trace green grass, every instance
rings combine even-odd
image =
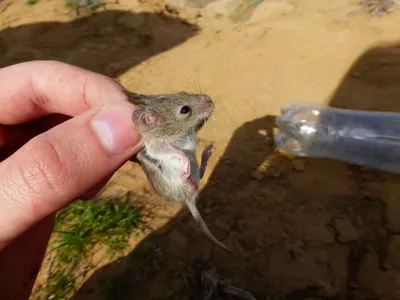
[[[132,205],[125,203],[109,201],[79,201],[73,203],[66,209],[57,214],[54,232],[56,236],[55,240],[49,245],[49,255],[55,255],[54,263],[52,267],[45,291],[45,299],[52,300],[60,300],[65,299],[74,289],[75,282],[73,274],[75,267],[88,255],[95,245],[104,245],[107,249],[106,253],[112,256],[125,248],[128,244],[128,239],[131,233],[139,229],[140,225],[140,217],[139,213]]]
[[[73,2],[72,0],[65,0],[65,6],[68,8],[73,8],[74,7]]]
[[[70,294],[70,293],[74,291],[75,280],[74,279],[71,275],[67,275],[61,272],[57,272],[51,279],[48,284],[46,291],[45,289],[46,295],[46,299],[51,300],[62,299],[66,299],[66,296]]]
[[[79,3],[79,6],[85,7],[89,9],[94,9],[100,7],[101,3],[102,5],[102,0],[84,0],[83,2]],[[73,8],[74,6],[73,0],[64,0],[65,6],[69,8]],[[32,0],[34,1],[36,0]]]
[[[39,1],[37,0],[28,0],[25,2],[27,6],[28,4],[30,6],[35,4]]]

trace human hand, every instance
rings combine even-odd
[[[126,100],[123,87],[108,77],[59,62],[49,61],[34,61],[0,69],[0,250],[0,288],[2,299],[27,299],[30,293],[42,260],[54,223],[54,216],[57,211],[81,196],[97,192],[118,168],[141,149],[140,138],[131,121],[133,107],[119,102]]]

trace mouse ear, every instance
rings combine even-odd
[[[147,126],[155,123],[157,120],[153,111],[149,110],[142,109],[138,109],[133,112],[132,119],[134,125],[139,127],[143,126]]]
[[[145,108],[147,105],[146,100],[146,96],[141,94],[139,94],[132,92],[128,91],[124,91],[124,92],[128,98],[128,102],[129,102],[136,106],[140,108]]]
[[[150,125],[155,123],[157,119],[153,111],[149,110],[143,110],[140,115],[140,120],[143,125]]]

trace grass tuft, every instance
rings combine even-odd
[[[39,1],[37,0],[27,0],[25,3],[25,4],[30,6],[34,5]]]
[[[53,300],[59,300],[66,299],[69,294],[75,289],[75,280],[72,274],[77,265],[83,261],[95,245],[103,245],[107,248],[106,253],[111,257],[128,246],[128,239],[131,233],[140,228],[140,214],[131,204],[111,201],[84,201],[78,200],[62,211],[57,214],[55,227],[54,229],[55,239],[49,246],[49,250],[48,254],[54,255],[54,264],[50,267],[49,278],[46,289],[44,291],[44,299]]]

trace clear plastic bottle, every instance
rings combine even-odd
[[[275,120],[280,132],[274,137],[276,146],[287,152],[297,156],[310,157],[320,157],[335,159],[358,165],[394,173],[400,174],[400,114],[396,113],[361,111],[334,108],[312,103],[299,102],[284,106],[281,110],[281,115]]]

